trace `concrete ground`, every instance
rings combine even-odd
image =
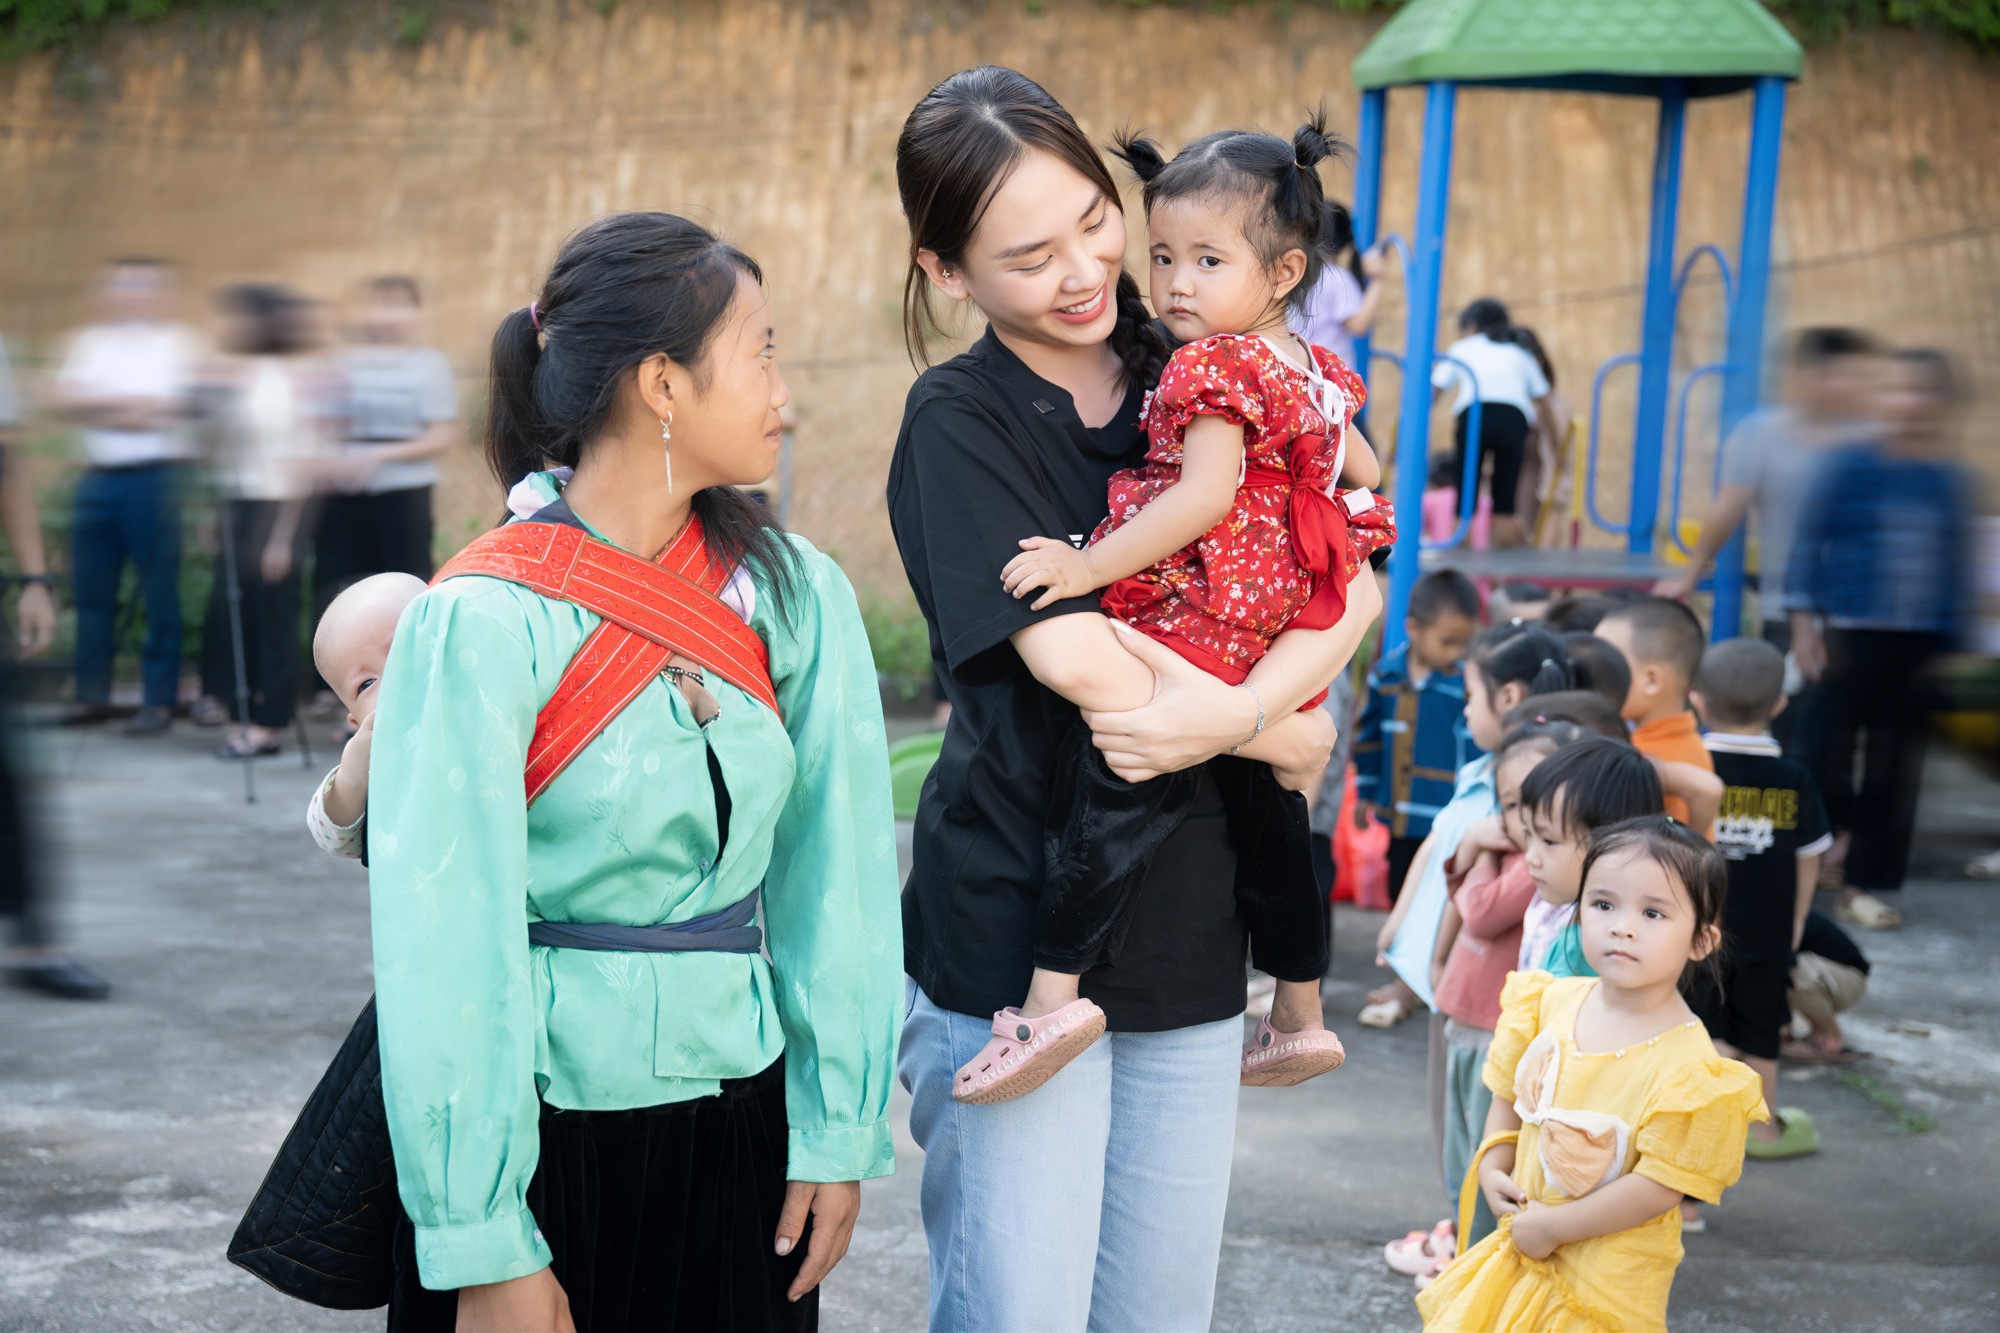
[[[316,776],[290,756],[257,765],[258,804],[244,805],[240,770],[208,757],[215,735],[183,727],[164,740],[130,741],[112,732],[38,735],[69,938],[118,988],[106,1004],[74,1004],[0,992],[0,1333],[281,1333],[381,1328],[381,1313],[333,1314],[298,1306],[228,1265],[221,1250],[280,1138],[370,990],[365,884],[360,868],[316,853],[300,817]],[[1817,1158],[1755,1165],[1689,1248],[1673,1302],[1676,1329],[1766,1333],[1994,1330],[2000,1319],[2000,909],[2000,890],[1959,877],[1965,857],[2000,843],[2000,792],[1948,755],[1934,762],[1906,930],[1864,941],[1877,966],[1871,992],[1851,1022],[1853,1042],[1874,1054],[1845,1078],[1801,1071],[1787,1078],[1784,1098],[1816,1116],[1828,1146]],[[1380,1034],[1355,1025],[1377,919],[1343,911],[1328,1007],[1351,1052],[1344,1070],[1296,1090],[1246,1090],[1214,1328],[1228,1331],[1415,1330],[1409,1284],[1382,1267],[1381,1242],[1443,1212],[1423,1111],[1421,1022]],[[897,1176],[869,1184],[852,1254],[828,1284],[823,1326],[831,1333],[922,1328],[926,1257],[916,1202],[920,1155],[902,1134]]]

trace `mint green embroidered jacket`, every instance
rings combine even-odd
[[[551,1262],[524,1195],[537,1164],[539,1100],[563,1109],[632,1109],[702,1097],[785,1056],[790,1179],[844,1182],[894,1170],[888,1114],[902,991],[896,848],[877,680],[852,589],[832,560],[796,538],[803,574],[786,623],[767,587],[757,587],[750,622],[767,644],[783,718],[710,672],[707,682],[722,711],[704,733],[670,682],[657,678],[527,810],[522,770],[536,715],[598,617],[500,580],[460,576],[422,595],[404,615],[383,677],[369,779],[371,891],[383,1082],[403,1204],[417,1227],[417,1260],[425,1287],[447,1289],[523,1276]],[[717,953],[654,954],[530,948],[525,930],[532,919],[645,925],[686,920],[731,905],[762,886],[767,956]],[[733,802],[720,863],[715,802],[704,749],[713,748]]]

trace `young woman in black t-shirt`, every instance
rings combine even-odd
[[[953,1072],[985,1042],[996,1012],[1027,993],[1056,744],[1081,707],[1112,770],[1133,781],[1198,765],[1258,733],[1258,700],[1136,634],[1120,642],[1093,595],[1036,608],[1007,594],[999,573],[1025,536],[1059,532],[1080,541],[1106,515],[1105,480],[1143,455],[1139,407],[1166,354],[1123,264],[1125,223],[1111,175],[1071,116],[1033,82],[990,66],[946,79],[913,110],[898,146],[898,182],[913,237],[906,300],[911,348],[921,361],[937,298],[985,316],[989,329],[969,351],[924,373],[911,392],[887,490],[893,525],[954,716],[916,818],[913,870],[905,892],[906,963],[912,982],[900,1064],[925,1162],[924,1215],[931,1248],[931,1328],[1082,1328],[1092,1319],[1165,1332],[1207,1328],[1227,1190],[1242,1031],[1244,928],[1233,898],[1234,860],[1214,782],[1155,858],[1119,961],[1084,974],[1081,991],[1104,1009],[1111,1030],[1035,1097],[984,1107],[953,1102]],[[1325,714],[1296,712],[1350,655],[1381,602],[1372,580],[1358,580],[1338,626],[1283,634],[1251,675],[1268,725],[1241,751],[1304,784],[1324,763],[1334,736]],[[1130,713],[1094,713],[1125,684],[1121,670],[1147,675],[1154,702]]]

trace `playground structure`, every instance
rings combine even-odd
[[[1352,74],[1361,93],[1353,216],[1356,245],[1391,244],[1404,260],[1408,312],[1405,349],[1400,356],[1357,339],[1357,359],[1368,369],[1382,359],[1402,367],[1393,492],[1403,534],[1392,552],[1384,644],[1401,643],[1411,587],[1425,566],[1449,565],[1480,576],[1573,585],[1648,583],[1668,570],[1655,546],[1671,405],[1674,468],[1667,539],[1680,544],[1689,395],[1706,378],[1722,377],[1719,442],[1759,403],[1786,84],[1799,76],[1803,55],[1797,43],[1756,0],[1410,0],[1355,59]],[[1622,548],[1468,550],[1465,544],[1479,496],[1478,391],[1475,379],[1457,530],[1436,544],[1423,541],[1418,522],[1427,475],[1432,399],[1457,89],[1462,86],[1569,91],[1655,98],[1659,104],[1639,350],[1604,360],[1592,382],[1584,476],[1571,478],[1590,523],[1625,540]],[[1678,255],[1677,229],[1688,100],[1751,93],[1750,142],[1740,239],[1733,272],[1722,248],[1706,243]],[[1388,91],[1425,87],[1426,107],[1412,238],[1378,235]],[[1727,312],[1726,359],[1689,369],[1675,391],[1672,357],[1678,307],[1689,278],[1704,259],[1719,269]],[[1605,383],[1625,366],[1638,371],[1629,503],[1623,522],[1605,517],[1596,497]],[[1738,634],[1743,612],[1744,534],[1740,529],[1716,559],[1712,634],[1718,640]]]

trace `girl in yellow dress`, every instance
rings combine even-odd
[[[1417,1298],[1427,1331],[1447,1333],[1663,1333],[1670,1287],[1682,1254],[1679,1204],[1684,1196],[1712,1203],[1740,1176],[1748,1125],[1767,1118],[1756,1073],[1737,1061],[1721,1059],[1679,992],[1684,970],[1714,957],[1728,874],[1712,845],[1666,816],[1643,816],[1599,830],[1583,866],[1579,925],[1585,955],[1599,976],[1558,979],[1539,972],[1510,975],[1483,1079],[1495,1094],[1480,1152],[1462,1193],[1461,1214],[1470,1212],[1475,1180],[1499,1221],[1498,1230],[1456,1260]]]

